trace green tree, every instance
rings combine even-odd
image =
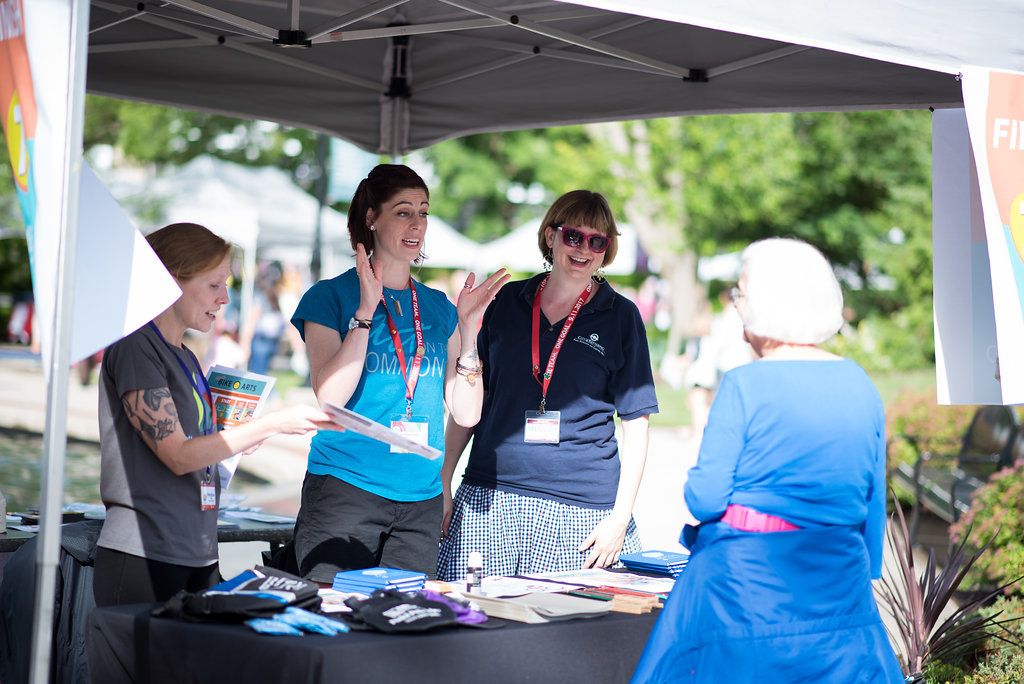
[[[932,358],[931,340],[930,201],[930,119],[927,112],[871,112],[710,116],[612,123],[502,134],[487,134],[449,141],[427,150],[445,198],[435,201],[435,212],[448,216],[463,214],[462,226],[477,239],[495,236],[517,223],[524,212],[544,210],[513,205],[507,197],[510,186],[540,183],[546,188],[545,202],[575,187],[589,187],[607,194],[617,214],[637,227],[643,248],[660,262],[662,275],[672,282],[673,327],[668,348],[677,347],[683,338],[697,332],[690,324],[707,295],[696,279],[697,258],[741,248],[752,241],[769,236],[795,236],[816,244],[847,276],[848,297],[857,317],[869,320],[895,346],[913,345],[918,352],[898,356],[917,366]]]
[[[89,95],[86,101],[83,141],[83,148],[87,151],[99,145],[112,147],[119,162],[154,166],[181,165],[200,155],[207,154],[235,163],[274,166],[291,172],[296,181],[309,191],[318,176],[316,157],[316,132],[265,122],[239,119],[190,110]]]

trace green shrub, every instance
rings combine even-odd
[[[993,616],[1008,631],[1007,638],[1016,639],[1018,643],[1013,644],[1001,639],[990,639],[980,646],[983,650],[992,651],[1004,648],[1018,649],[1020,644],[1024,639],[1024,597],[1019,595],[1003,596],[999,598],[990,605],[982,608],[977,612],[983,617]]]
[[[965,580],[966,585],[978,587],[990,587],[1012,582],[1006,593],[1020,594],[1023,589],[1020,579],[1024,574],[1024,463],[996,472],[973,496],[971,508],[959,521],[950,527],[950,539],[959,540],[968,535],[968,546],[978,548],[987,543],[991,545],[974,565]]]
[[[965,673],[959,666],[940,661],[935,661],[925,669],[923,674],[926,684],[960,684],[963,680]]]
[[[964,678],[963,684],[1021,684],[1024,680],[1024,652],[1019,649],[1001,649],[990,654],[986,659],[981,662],[973,672]]]

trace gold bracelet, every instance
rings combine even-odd
[[[483,368],[482,364],[474,368],[468,367],[461,364],[461,360],[457,358],[456,369],[457,374],[465,376],[472,385],[475,381],[476,377],[482,373]]]

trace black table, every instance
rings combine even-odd
[[[233,526],[218,526],[218,542],[244,542],[261,541],[269,543],[272,552],[292,539],[294,523],[265,523],[242,519],[232,519]],[[18,530],[8,527],[5,533],[0,534],[0,553],[10,553],[15,551],[29,540],[35,537],[37,533]]]
[[[150,616],[152,604],[97,608],[89,616],[87,644],[92,681],[113,684],[125,682],[223,682],[367,684],[427,683],[520,684],[526,682],[569,684],[610,684],[629,681],[659,612],[638,615],[613,613],[600,617],[529,625],[507,621],[500,629],[448,628],[413,634],[386,634],[374,632],[352,632],[334,637],[314,635],[292,636],[261,635],[241,625],[203,624]]]

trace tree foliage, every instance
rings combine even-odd
[[[854,325],[865,325],[890,353],[863,355],[884,367],[917,367],[932,362],[931,211],[930,115],[922,110],[836,113],[756,114],[656,119],[499,134],[484,134],[448,141],[425,151],[444,199],[434,199],[435,214],[460,217],[455,223],[476,240],[498,236],[539,212],[559,194],[579,186],[598,190],[608,197],[617,215],[637,226],[643,248],[668,268],[665,277],[676,278],[675,270],[696,271],[696,257],[737,250],[755,240],[771,236],[794,236],[815,244],[840,268]],[[544,189],[542,206],[524,206],[510,200],[510,189],[539,183]],[[678,299],[694,301],[706,293],[693,291],[694,272],[674,288]],[[676,310],[676,319],[691,316],[695,305]]]

